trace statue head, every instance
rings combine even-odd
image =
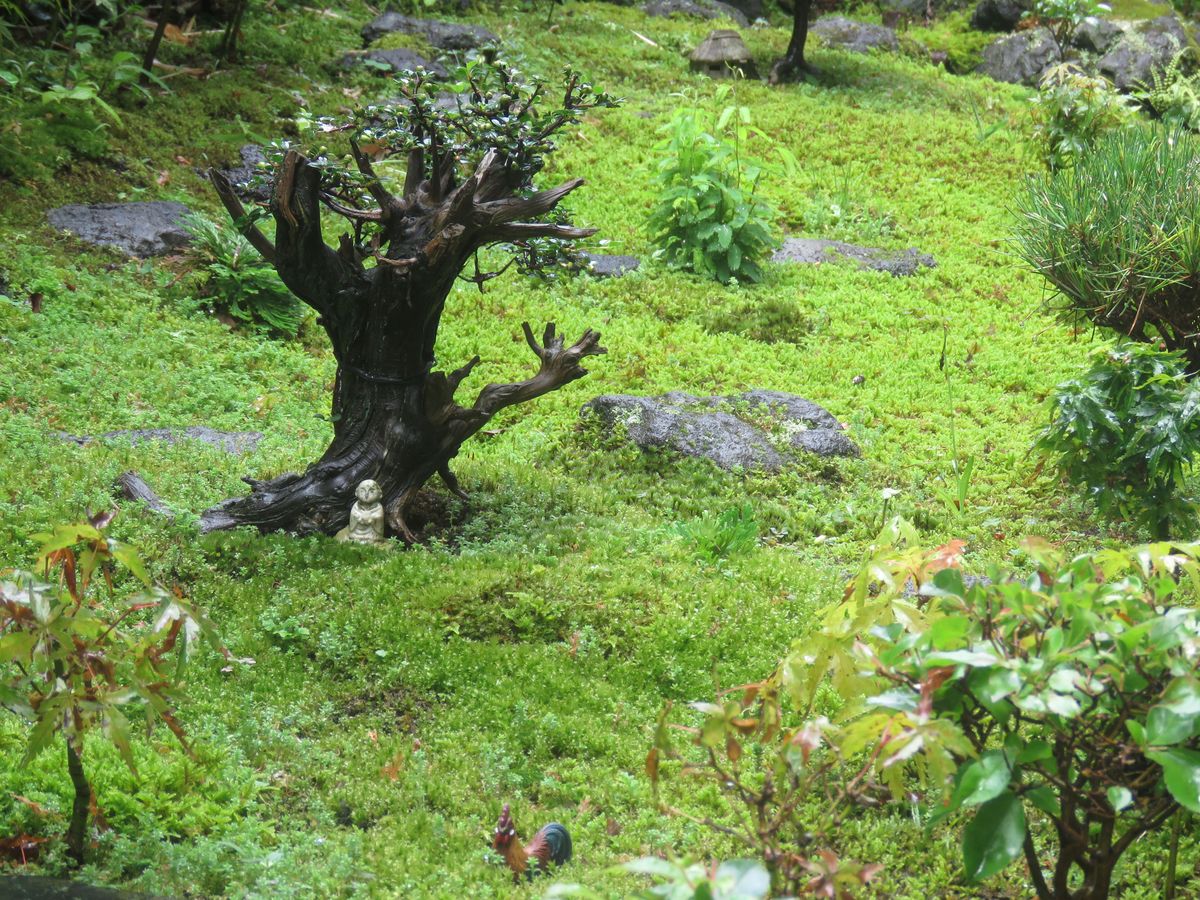
[[[382,498],[382,492],[377,482],[371,479],[366,479],[359,484],[356,490],[356,496],[358,500],[365,505],[373,505],[378,503]]]

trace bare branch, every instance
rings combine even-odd
[[[475,220],[478,224],[486,226],[497,225],[542,215],[554,209],[564,197],[585,183],[583,178],[577,178],[551,189],[537,192],[525,198],[510,198],[481,203],[476,206]]]
[[[509,223],[490,228],[486,231],[487,241],[522,241],[540,237],[547,237],[568,240],[582,239],[597,233],[596,228],[580,228],[549,223]]]
[[[320,198],[332,211],[347,218],[358,221],[381,221],[385,216],[384,210],[359,210],[343,205],[326,192],[321,192]]]
[[[404,194],[406,198],[413,196],[424,179],[424,152],[422,148],[416,147],[409,151],[404,188]]]
[[[607,353],[606,349],[599,345],[600,334],[588,329],[574,345],[564,349],[562,338],[557,336],[554,322],[547,325],[541,346],[537,342],[527,321],[522,326],[528,344],[541,361],[541,367],[533,378],[513,384],[490,384],[483,388],[474,405],[474,409],[490,416],[502,408],[531,400],[584,376],[588,372],[579,364],[584,357]]]
[[[275,258],[275,246],[255,225],[247,220],[248,214],[227,177],[218,170],[210,168],[208,175],[224,207],[238,227],[239,232],[263,257],[266,261],[273,263]]]

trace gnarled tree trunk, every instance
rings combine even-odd
[[[793,0],[793,29],[788,48],[784,56],[773,64],[768,81],[773,84],[796,80],[804,80],[817,74],[815,69],[806,61],[804,54],[808,31],[812,0]]]
[[[486,154],[472,175],[456,187],[452,158],[441,160],[426,180],[422,150],[412,150],[403,198],[392,196],[375,176],[369,159],[352,143],[355,158],[379,210],[351,210],[321,191],[320,174],[302,155],[290,150],[277,174],[271,210],[277,224],[275,245],[244,218],[245,212],[228,182],[217,172],[212,177],[225,205],[251,243],[274,265],[289,289],[318,312],[338,365],[332,405],[334,439],[322,457],[302,474],[287,474],[269,481],[251,481],[251,494],[226,501],[202,514],[203,531],[250,525],[263,530],[334,533],[347,523],[357,484],[368,478],[380,483],[391,532],[412,541],[403,513],[408,502],[433,473],[439,473],[450,489],[462,495],[448,465],[464,441],[480,430],[498,410],[545,394],[586,374],[580,363],[584,357],[605,352],[590,329],[572,346],[566,347],[550,324],[540,345],[526,322],[522,328],[541,365],[528,381],[484,387],[471,407],[455,403],[454,391],[478,362],[478,357],[451,373],[433,372],[435,340],[444,304],[461,269],[485,244],[541,237],[578,238],[594,232],[556,224],[517,222],[546,213],[583,181],[576,180],[551,190],[516,197],[507,164],[495,151]],[[364,267],[364,254],[344,235],[339,251],[327,246],[321,235],[320,203],[346,218],[379,222],[384,229],[373,267]]]

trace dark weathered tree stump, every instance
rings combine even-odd
[[[437,472],[453,492],[463,495],[448,465],[463,444],[503,408],[531,400],[585,375],[582,359],[605,352],[591,329],[568,347],[551,323],[538,343],[527,322],[521,327],[540,367],[531,378],[513,384],[487,384],[469,407],[455,402],[455,391],[479,361],[477,357],[451,372],[433,371],[435,342],[446,299],[464,266],[487,244],[522,244],[536,238],[578,239],[595,232],[558,223],[521,221],[544,215],[584,182],[576,178],[550,190],[531,191],[527,173],[496,150],[485,152],[469,175],[450,151],[431,159],[420,146],[410,150],[403,196],[394,196],[376,175],[370,157],[351,140],[353,158],[377,209],[354,209],[322,186],[321,171],[300,153],[290,150],[277,170],[270,210],[277,225],[274,245],[249,221],[231,185],[218,171],[209,173],[220,197],[248,240],[274,265],[289,289],[318,312],[338,365],[332,400],[333,440],[323,456],[302,474],[287,474],[269,481],[249,481],[251,494],[226,501],[202,514],[203,531],[251,525],[260,529],[333,534],[347,523],[355,488],[365,478],[380,484],[391,532],[413,540],[403,515],[408,501]],[[379,228],[370,253],[345,234],[337,251],[323,241],[320,217],[322,203],[359,227],[365,222]]]

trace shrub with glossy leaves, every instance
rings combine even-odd
[[[1104,137],[1071,168],[1032,179],[1019,202],[1015,249],[1034,271],[1044,275],[1058,298],[1057,311],[1074,324],[1103,326],[1142,342],[1161,341],[1167,349],[1184,352],[1190,373],[1200,372],[1200,303],[1196,303],[1200,279],[1200,145],[1190,133],[1134,127]]]
[[[1185,364],[1179,354],[1162,352],[1146,345],[1130,344],[1095,351],[1093,367],[1081,377],[1058,386],[1053,397],[1053,418],[1035,445],[1072,483],[1084,489],[1104,513],[1137,521],[1157,539],[1167,539],[1173,524],[1177,529],[1194,521],[1195,502],[1184,494],[1185,476],[1200,449],[1200,387],[1184,377]]]
[[[885,752],[870,759],[897,793],[908,789],[905,769],[923,784],[931,825],[957,813],[969,817],[961,838],[965,875],[972,882],[984,881],[1023,856],[1040,900],[1102,900],[1110,895],[1117,860],[1139,837],[1162,826],[1181,807],[1200,812],[1200,612],[1192,607],[1200,584],[1200,545],[1155,545],[1069,557],[1039,539],[1024,543],[1028,571],[992,570],[988,580],[965,579],[957,567],[961,542],[929,552],[920,548],[910,528],[894,524],[843,601],[828,612],[820,638],[807,641],[783,662],[790,690],[807,699],[815,686],[830,680],[849,704],[843,714],[843,753],[887,739]],[[1028,825],[1035,815],[1048,819],[1055,837],[1053,850]],[[1048,873],[1041,868],[1045,858],[1055,860]]]

